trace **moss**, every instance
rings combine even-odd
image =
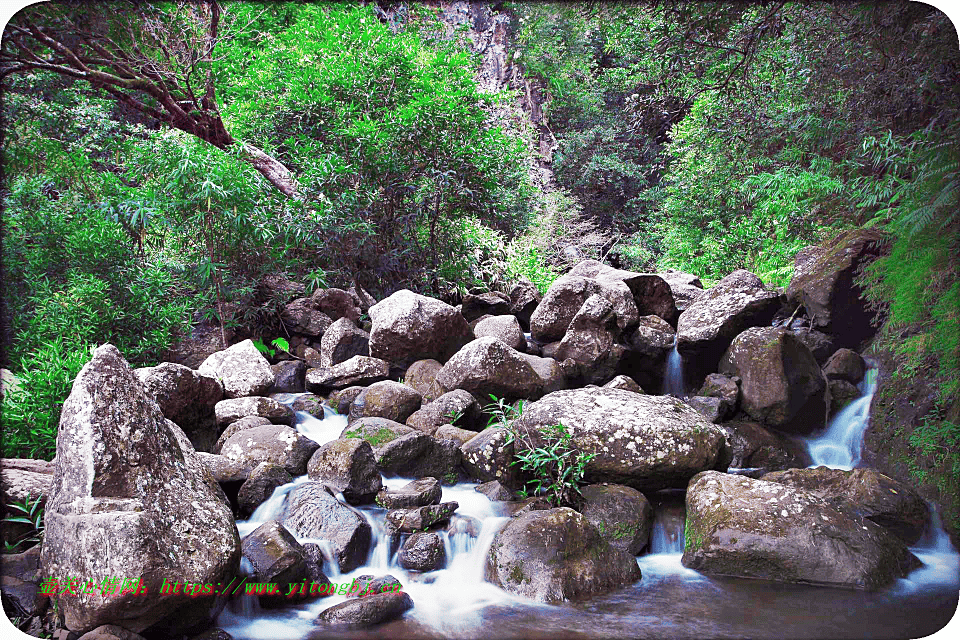
[[[509,575],[509,579],[513,582],[517,584],[521,583],[526,579],[523,573],[522,562],[519,562],[514,564],[510,571]]]

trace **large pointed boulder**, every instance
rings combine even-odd
[[[519,398],[537,398],[542,394],[543,380],[521,354],[495,338],[483,337],[472,341],[457,352],[443,367],[436,377],[436,381],[445,392],[460,389],[468,391],[481,403],[488,403],[491,395],[512,400]]]
[[[114,345],[100,346],[78,375],[61,414],[53,489],[46,506],[42,561],[44,577],[55,580],[78,579],[76,594],[55,597],[66,628],[82,633],[106,623],[119,624],[132,631],[162,628],[167,635],[209,620],[223,603],[221,599],[163,592],[164,583],[216,584],[229,582],[239,567],[240,543],[233,516],[214,479],[192,451],[182,449],[174,423],[168,421]],[[111,593],[101,581],[112,577],[140,579],[139,586]],[[97,581],[95,588],[87,589],[86,580]]]
[[[198,373],[214,378],[222,383],[226,398],[235,398],[248,396],[265,395],[275,382],[275,375],[268,362],[253,344],[252,340],[247,339],[224,350],[212,354],[198,366]]]
[[[444,363],[464,345],[474,338],[473,332],[463,315],[453,307],[441,301],[414,293],[408,290],[401,290],[371,307],[369,311],[372,323],[369,343],[370,355],[404,368],[420,359],[434,359]]]

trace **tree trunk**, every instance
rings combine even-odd
[[[243,160],[249,163],[259,172],[276,188],[288,198],[295,199],[298,195],[299,185],[296,179],[288,169],[279,161],[256,147],[247,143],[242,143]]]

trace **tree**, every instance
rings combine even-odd
[[[239,145],[240,156],[288,198],[297,198],[298,182],[289,169],[280,161],[250,143],[236,140],[224,125],[217,103],[216,47],[225,39],[233,37],[242,28],[216,0],[181,2],[160,6],[149,3],[129,1],[119,5],[103,3],[46,3],[26,8],[16,15],[7,26],[0,55],[0,81],[12,74],[43,70],[84,81],[152,120],[183,131],[223,150]]]

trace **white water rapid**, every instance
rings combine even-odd
[[[672,349],[668,356],[665,369],[663,395],[671,395],[680,398],[685,397],[683,364],[683,360],[677,348],[677,338],[675,337]]]
[[[822,434],[807,441],[808,447],[812,462],[811,467],[824,466],[835,469],[852,470],[860,461],[864,435],[869,423],[870,407],[876,386],[877,374],[877,367],[868,361],[868,368],[860,385],[861,396],[837,413]]]

